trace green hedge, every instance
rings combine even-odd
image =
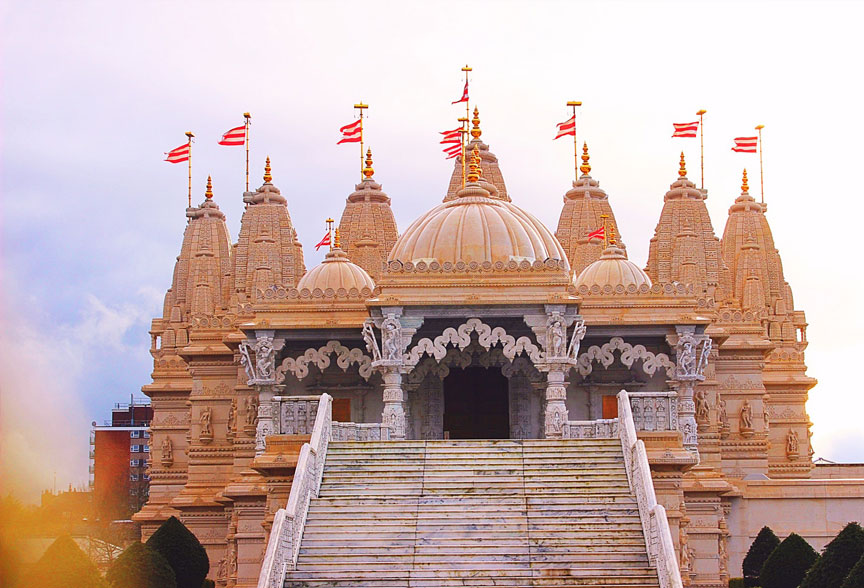
[[[198,540],[177,518],[172,516],[148,539],[147,545],[162,555],[174,571],[176,578],[177,588],[201,588],[209,570],[209,561],[206,551]]]
[[[769,527],[765,526],[760,531],[750,547],[748,552],[743,561],[742,566],[744,585],[743,583],[742,588],[746,587],[753,588],[759,585],[758,579],[763,566],[768,557],[780,543],[780,540]]]
[[[29,573],[20,582],[19,586],[29,588],[107,588],[107,585],[95,565],[89,558],[67,534],[55,540],[48,548]]]
[[[177,586],[174,572],[164,557],[154,550],[138,541],[128,547],[117,559],[105,575],[112,588],[176,588]]]
[[[840,588],[864,588],[864,554],[862,556],[849,572]]]
[[[759,575],[759,585],[763,588],[797,588],[811,566],[819,557],[815,550],[799,535],[793,533],[783,540],[767,558]]]
[[[801,588],[839,588],[856,563],[864,554],[864,531],[858,523],[852,521],[824,548],[822,555],[809,571],[801,584]]]

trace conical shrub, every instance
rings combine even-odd
[[[811,566],[819,557],[815,550],[799,535],[792,533],[778,545],[768,557],[765,562],[759,576],[759,587],[764,588],[797,588]]]
[[[745,586],[750,587],[760,586],[758,580],[762,568],[768,557],[780,543],[780,540],[769,527],[765,526],[760,531],[750,547],[748,552],[743,561],[742,567]]]
[[[95,565],[89,558],[67,534],[55,540],[36,563],[30,573],[26,575],[19,585],[29,588],[104,588],[108,587]]]
[[[864,588],[864,556],[862,556],[849,572],[840,588]]]
[[[139,542],[135,542],[128,547],[117,559],[112,565],[106,576],[111,588],[176,588],[175,574],[165,558],[153,549]]]
[[[209,570],[209,560],[205,549],[198,540],[177,518],[172,516],[148,539],[147,545],[162,555],[168,562],[175,573],[177,588],[200,588]]]
[[[840,586],[853,567],[864,553],[864,529],[856,522],[851,522],[824,548],[822,555],[809,571],[801,584],[801,588],[836,588]]]

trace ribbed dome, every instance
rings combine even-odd
[[[360,291],[367,287],[371,291],[376,287],[374,282],[367,272],[355,264],[350,262],[345,252],[337,248],[327,253],[323,261],[304,275],[300,280],[297,286],[298,290],[307,289],[311,291],[317,288],[323,291],[329,289],[337,290],[342,289],[349,290],[353,288]]]
[[[457,198],[434,208],[416,220],[397,241],[389,257],[389,261],[415,262],[421,260],[435,260],[440,263],[473,262],[545,261],[549,259],[566,261],[566,256],[560,244],[550,231],[536,218],[509,202],[490,198],[488,191],[478,184],[468,184],[459,194]]]
[[[600,258],[586,267],[574,281],[576,287],[586,286],[590,288],[596,285],[601,288],[608,285],[614,288],[619,285],[626,288],[631,285],[640,288],[643,284],[650,288],[653,284],[647,274],[635,264],[627,259],[624,251],[614,245],[610,245],[602,253]]]

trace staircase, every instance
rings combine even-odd
[[[515,587],[575,586],[586,588],[657,588],[657,571],[649,564],[636,499],[629,489],[621,443],[618,439],[587,439],[583,440],[526,440],[330,442],[319,495],[311,501],[296,568],[287,572],[285,587],[369,588]]]

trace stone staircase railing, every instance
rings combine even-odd
[[[590,421],[569,421],[567,424],[569,428],[569,438],[574,439],[613,439],[618,437],[618,430],[619,424],[618,419],[601,419]]]
[[[649,560],[657,569],[660,588],[683,588],[677,557],[664,507],[657,502],[644,443],[642,440],[637,439],[636,428],[631,408],[631,399],[628,393],[623,390],[618,395],[619,433],[623,448],[625,460],[625,465],[631,489],[636,496],[648,553]]]
[[[325,393],[318,400],[315,419],[310,441],[302,446],[299,456],[286,508],[278,510],[275,516],[257,585],[258,588],[283,588],[286,570],[295,568],[310,501],[318,495],[320,487],[328,445],[331,438],[332,418],[332,397]],[[309,397],[303,397],[303,401],[310,402]]]
[[[389,426],[379,423],[369,423],[337,422],[332,422],[332,441],[385,441],[390,440],[390,436],[391,430]]]

